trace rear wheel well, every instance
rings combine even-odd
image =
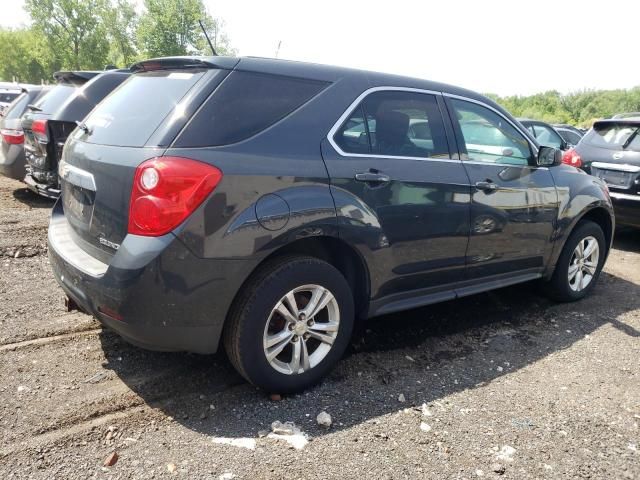
[[[368,307],[369,289],[369,276],[364,261],[356,251],[344,241],[333,237],[312,237],[295,241],[273,252],[261,262],[258,268],[265,263],[275,258],[286,255],[307,255],[325,261],[339,270],[346,279],[353,293],[356,318],[359,319],[366,315],[366,311]]]
[[[598,224],[603,231],[605,238],[607,252],[610,248],[613,232],[613,227],[609,212],[603,208],[598,207],[593,209],[592,209],[585,213],[578,223],[585,220],[588,220]]]

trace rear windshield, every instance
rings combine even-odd
[[[596,123],[591,131],[585,137],[585,141],[592,145],[613,150],[621,150],[623,147],[628,150],[640,151],[640,132],[637,132],[640,127],[640,123],[633,124],[625,123]]]
[[[175,143],[175,147],[197,147],[225,145],[238,142],[258,133],[285,117],[324,89],[329,83],[313,80],[252,72],[234,71],[224,81],[198,112],[182,133]]]
[[[21,93],[19,92],[0,92],[0,103],[11,103]]]
[[[141,73],[133,75],[113,92],[90,113],[85,122],[91,133],[82,138],[87,142],[105,145],[139,147],[143,146],[163,120],[171,113],[185,95],[205,73],[201,70],[189,71],[160,71]]]
[[[26,93],[22,93],[19,98],[18,97],[10,107],[5,114],[5,119],[13,119],[18,118],[21,116],[29,102],[29,95]]]
[[[58,84],[51,90],[37,101],[34,105],[44,113],[50,114],[54,113],[75,90],[78,86],[67,84]]]

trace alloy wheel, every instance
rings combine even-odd
[[[319,285],[312,284],[295,288],[282,297],[273,308],[267,321],[263,337],[263,347],[265,356],[272,368],[281,373],[289,375],[302,374],[319,364],[329,353],[338,334],[340,323],[340,313],[337,300],[329,290]]]
[[[576,292],[584,290],[591,282],[596,274],[599,260],[599,245],[597,240],[593,236],[589,236],[580,240],[575,248],[569,263],[568,274],[569,287]]]

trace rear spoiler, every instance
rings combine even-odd
[[[130,67],[130,72],[135,73],[163,70],[202,68],[211,69],[233,69],[240,59],[235,57],[213,56],[181,56],[179,57],[167,57],[151,59],[136,63]]]
[[[58,71],[53,74],[53,78],[59,83],[83,84],[92,78],[99,74],[104,72],[98,71]]]
[[[640,127],[640,118],[613,118],[611,119],[607,119],[601,120],[594,122],[593,127],[594,129],[600,127],[604,127],[608,125],[627,125],[636,126]]]

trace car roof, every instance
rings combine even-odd
[[[131,72],[137,73],[149,70],[163,68],[194,68],[201,67],[233,69],[240,71],[253,71],[263,73],[313,79],[322,81],[335,82],[348,78],[360,81],[369,88],[382,86],[411,88],[441,92],[473,99],[480,101],[506,113],[504,109],[490,99],[473,91],[439,82],[387,73],[299,61],[259,57],[199,56],[185,56],[181,57],[165,57],[146,60],[132,65]]]

